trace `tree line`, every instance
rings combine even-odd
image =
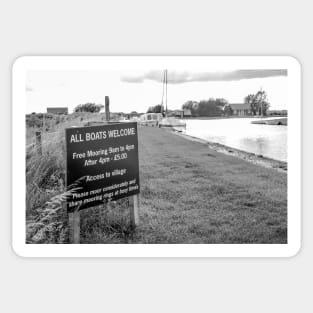
[[[192,116],[196,117],[205,116],[230,116],[234,114],[233,110],[231,106],[227,100],[223,98],[209,98],[208,100],[194,101],[187,101],[182,105],[182,109],[191,111]],[[244,99],[244,103],[247,104],[250,110],[250,115],[266,115],[270,105],[268,101],[267,94],[264,90],[260,90],[255,94],[251,94],[247,95]],[[104,107],[102,104],[88,103],[83,104],[79,104],[74,108],[74,112],[85,112],[98,113]],[[160,104],[148,107],[147,113],[164,113],[164,107]]]
[[[185,102],[182,106],[182,109],[189,109],[191,112],[193,116],[217,116],[221,115],[223,108],[227,103],[227,101],[226,100],[221,98],[217,99],[210,98],[209,100],[203,100],[199,102],[193,101],[189,101]],[[164,113],[164,107],[161,105],[156,105],[154,106],[150,106],[147,111],[147,113]]]
[[[210,100],[202,100],[198,102],[194,101],[188,101],[183,104],[182,107],[183,110],[190,110],[192,115],[193,116],[197,117],[198,116],[222,116],[223,114],[224,107],[228,104],[227,100],[223,98],[219,98],[215,99],[213,98],[208,99]]]
[[[199,102],[193,101],[188,101],[183,104],[182,107],[183,110],[188,109],[191,111],[192,116],[226,116],[230,116],[234,114],[233,109],[231,105],[227,100],[223,98],[219,98],[215,99],[211,98],[208,100],[203,100]],[[250,94],[244,98],[244,102],[250,110],[250,115],[254,116],[257,115],[267,115],[268,110],[270,106],[267,96],[266,91],[261,90],[254,94]]]
[[[196,117],[207,116],[230,116],[234,114],[233,109],[227,99],[221,98],[209,98],[208,100],[194,101],[190,100],[186,102],[182,105],[182,110],[190,110],[192,116]],[[244,98],[244,102],[250,110],[250,115],[254,116],[257,115],[267,115],[267,112],[270,106],[267,96],[266,92],[264,90],[260,90],[255,94],[249,94]],[[147,113],[160,113],[164,114],[164,107],[159,104],[154,106],[150,106],[147,111]]]
[[[74,110],[75,113],[80,112],[85,112],[96,113],[100,112],[101,109],[104,108],[104,105],[100,104],[90,103],[86,103],[84,104],[80,104],[75,107]]]

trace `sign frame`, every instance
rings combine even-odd
[[[65,129],[66,151],[66,185],[67,191],[77,188],[81,188],[78,193],[73,193],[73,197],[67,200],[67,210],[69,213],[77,210],[85,209],[111,201],[115,201],[127,197],[135,195],[140,193],[139,166],[138,141],[138,131],[136,122],[122,123],[103,123],[103,125],[78,127],[74,127]],[[104,190],[111,190],[112,192],[104,193]],[[84,168],[80,167],[84,161]],[[99,200],[90,200],[92,197]],[[72,147],[75,145],[76,149]],[[73,201],[76,194],[75,201]]]

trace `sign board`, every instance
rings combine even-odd
[[[67,169],[67,185],[70,191],[72,184],[80,188],[67,199],[67,209],[69,213],[79,209],[79,210],[94,206],[112,200],[112,201],[140,193],[139,176],[138,146],[137,123],[116,123],[98,126],[92,126],[66,129]]]

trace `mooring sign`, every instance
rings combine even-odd
[[[71,212],[94,206],[110,200],[115,200],[138,194],[140,190],[139,179],[138,144],[137,127],[137,123],[118,123],[106,125],[74,128],[66,129],[67,165],[67,185],[71,191],[71,185],[79,188],[67,199],[67,210]]]

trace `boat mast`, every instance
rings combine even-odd
[[[261,117],[263,118],[264,117],[263,112],[263,106],[262,93],[262,85],[260,89],[261,95]]]
[[[167,75],[167,68],[165,71],[165,87],[166,101],[166,118],[168,113],[167,102],[167,84],[168,80]]]
[[[164,95],[165,97],[165,117],[167,117],[168,110],[167,109],[167,70],[164,70],[163,75],[163,86],[162,93],[161,108],[163,113],[163,111],[164,105],[163,107],[164,101]],[[165,91],[165,96],[164,94]]]
[[[161,106],[161,112],[163,116],[164,108],[164,98],[165,82],[165,70],[163,73],[163,78],[162,91]]]

